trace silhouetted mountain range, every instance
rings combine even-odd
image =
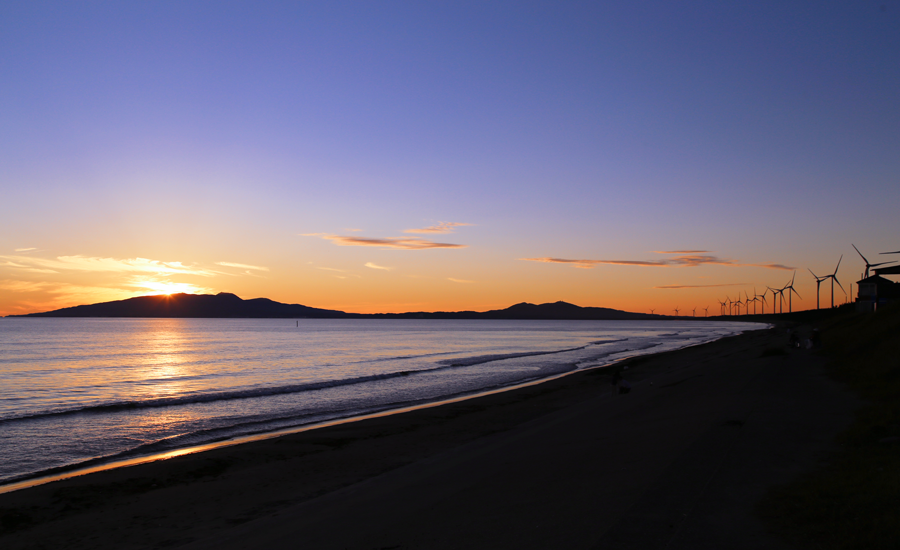
[[[672,318],[666,316],[635,313],[606,308],[582,307],[564,302],[541,304],[520,303],[505,309],[482,312],[469,311],[451,312],[420,312],[373,314],[360,314],[314,308],[297,304],[285,304],[264,298],[244,300],[233,294],[199,295],[181,294],[138,297],[124,300],[65,308],[53,311],[24,315],[20,317],[138,317],[161,318],[406,318],[441,319],[519,319],[542,320],[639,320]]]

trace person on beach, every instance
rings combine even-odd
[[[621,372],[618,368],[614,372],[611,382],[611,395],[628,393],[631,389],[631,384],[621,376]]]

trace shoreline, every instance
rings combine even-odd
[[[283,545],[296,536],[309,541],[312,548],[358,548],[401,544],[402,548],[518,546],[588,548],[631,531],[635,520],[641,533],[667,533],[668,524],[656,526],[653,502],[692,499],[694,510],[714,496],[715,510],[737,510],[727,533],[753,532],[750,539],[771,542],[746,509],[760,493],[759,484],[777,483],[818,462],[854,403],[842,389],[816,375],[821,358],[799,350],[764,358],[762,351],[785,342],[780,331],[762,329],[687,348],[622,361],[635,388],[629,395],[610,397],[609,377],[601,367],[523,388],[412,411],[358,421],[60,481],[0,495],[0,542],[7,548],[25,548],[37,544],[83,548],[138,548],[172,546],[243,548],[263,544]],[[690,479],[703,481],[688,488],[704,487],[701,497],[671,484]],[[719,530],[701,522],[701,530],[679,527],[680,537],[696,532],[711,536]],[[723,506],[715,500],[749,492],[749,498]],[[716,464],[715,468],[692,474],[691,464]],[[751,475],[760,457],[775,464]],[[720,495],[714,491],[721,478],[730,479]],[[770,384],[773,379],[785,378],[791,387]],[[351,533],[340,528],[349,522],[360,527]],[[537,529],[513,529],[521,523]],[[743,445],[746,453],[729,453]]]
[[[380,417],[406,413],[425,408],[430,408],[509,391],[544,383],[575,374],[600,369],[607,369],[637,358],[655,356],[709,344],[726,338],[730,338],[751,331],[743,331],[736,334],[721,337],[710,341],[686,345],[676,349],[653,353],[625,356],[605,364],[579,369],[575,369],[543,378],[441,399],[437,401],[402,406],[369,413],[359,414],[284,428],[236,436],[144,455],[139,454],[131,457],[101,457],[76,464],[61,466],[0,482],[0,495],[67,479],[121,468],[125,468],[186,455],[200,453],[236,445],[240,445],[333,426],[351,422],[356,422]],[[764,330],[772,327],[771,323],[758,323],[765,326],[754,330]]]

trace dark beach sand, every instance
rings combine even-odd
[[[35,548],[419,548],[784,548],[752,514],[754,506],[770,487],[816,467],[832,452],[834,435],[848,424],[858,402],[845,389],[821,375],[824,359],[803,349],[763,358],[766,348],[783,348],[787,338],[782,330],[760,330],[701,346],[637,360],[624,374],[635,386],[629,395],[610,397],[609,377],[601,371],[580,373],[535,386],[413,412],[356,422],[159,462],[93,474],[0,495],[0,548]]]

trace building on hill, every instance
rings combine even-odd
[[[900,300],[900,284],[887,279],[876,272],[876,275],[865,278],[857,282],[858,292],[856,303],[858,311],[874,311],[880,306]]]

